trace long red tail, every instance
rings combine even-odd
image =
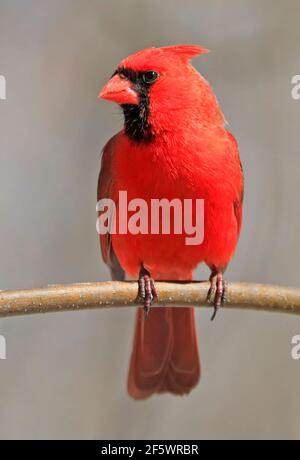
[[[158,307],[152,309],[147,320],[145,322],[143,309],[139,308],[137,312],[134,341],[130,364],[128,379],[128,392],[135,399],[146,399],[154,393],[168,392],[179,395],[187,394],[198,383],[200,376],[200,365],[195,321],[194,308]]]

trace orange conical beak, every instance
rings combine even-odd
[[[124,78],[122,78],[118,75],[114,75],[108,82],[101,91],[98,97],[104,99],[120,104],[139,104],[139,97],[135,90],[131,86],[130,81]]]

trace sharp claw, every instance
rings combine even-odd
[[[227,300],[227,291],[228,289],[227,284],[225,280],[223,280],[223,290],[222,294],[221,303],[223,306],[226,302]]]
[[[214,307],[214,311],[213,314],[211,318],[211,321],[214,321],[215,318],[217,313],[218,309],[215,305]]]
[[[207,302],[211,302],[213,295],[214,297],[215,291],[215,287],[212,287],[212,285],[209,289],[207,296]]]
[[[226,301],[227,286],[223,278],[223,277],[222,273],[218,272],[212,272],[211,276],[210,277],[210,281],[211,285],[209,291],[208,290],[207,301],[209,302],[211,301],[213,294],[214,296],[214,301],[213,299],[214,307],[214,311],[210,321],[214,320],[219,309]]]
[[[139,284],[138,298],[144,306],[144,316],[145,320],[148,318],[151,306],[157,299],[157,294],[155,286],[154,281],[151,277],[149,272],[142,266],[139,276],[138,284]]]
[[[144,309],[144,320],[146,321],[148,318],[150,309],[147,309],[145,306]]]

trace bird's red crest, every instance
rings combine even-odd
[[[208,52],[208,50],[198,45],[174,45],[158,48],[154,47],[145,49],[137,52],[129,56],[121,62],[121,66],[127,67],[138,70],[146,69],[152,67],[161,71],[160,67],[164,68],[169,58],[174,62],[176,61],[186,63],[194,57]]]
[[[174,46],[169,46],[161,48],[164,51],[168,53],[173,54],[186,60],[192,59],[192,58],[209,52],[210,51],[198,45],[172,45]]]

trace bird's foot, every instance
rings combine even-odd
[[[138,284],[139,288],[138,293],[138,297],[139,301],[143,304],[144,310],[145,320],[148,317],[151,305],[157,300],[157,292],[155,286],[154,281],[151,277],[150,273],[142,266],[139,275]]]
[[[212,322],[215,318],[218,310],[221,306],[225,304],[226,300],[227,290],[227,285],[225,281],[221,272],[214,272],[214,270],[211,274],[209,281],[210,281],[210,286],[207,297],[207,301],[209,302],[213,299],[214,310],[211,320]]]

